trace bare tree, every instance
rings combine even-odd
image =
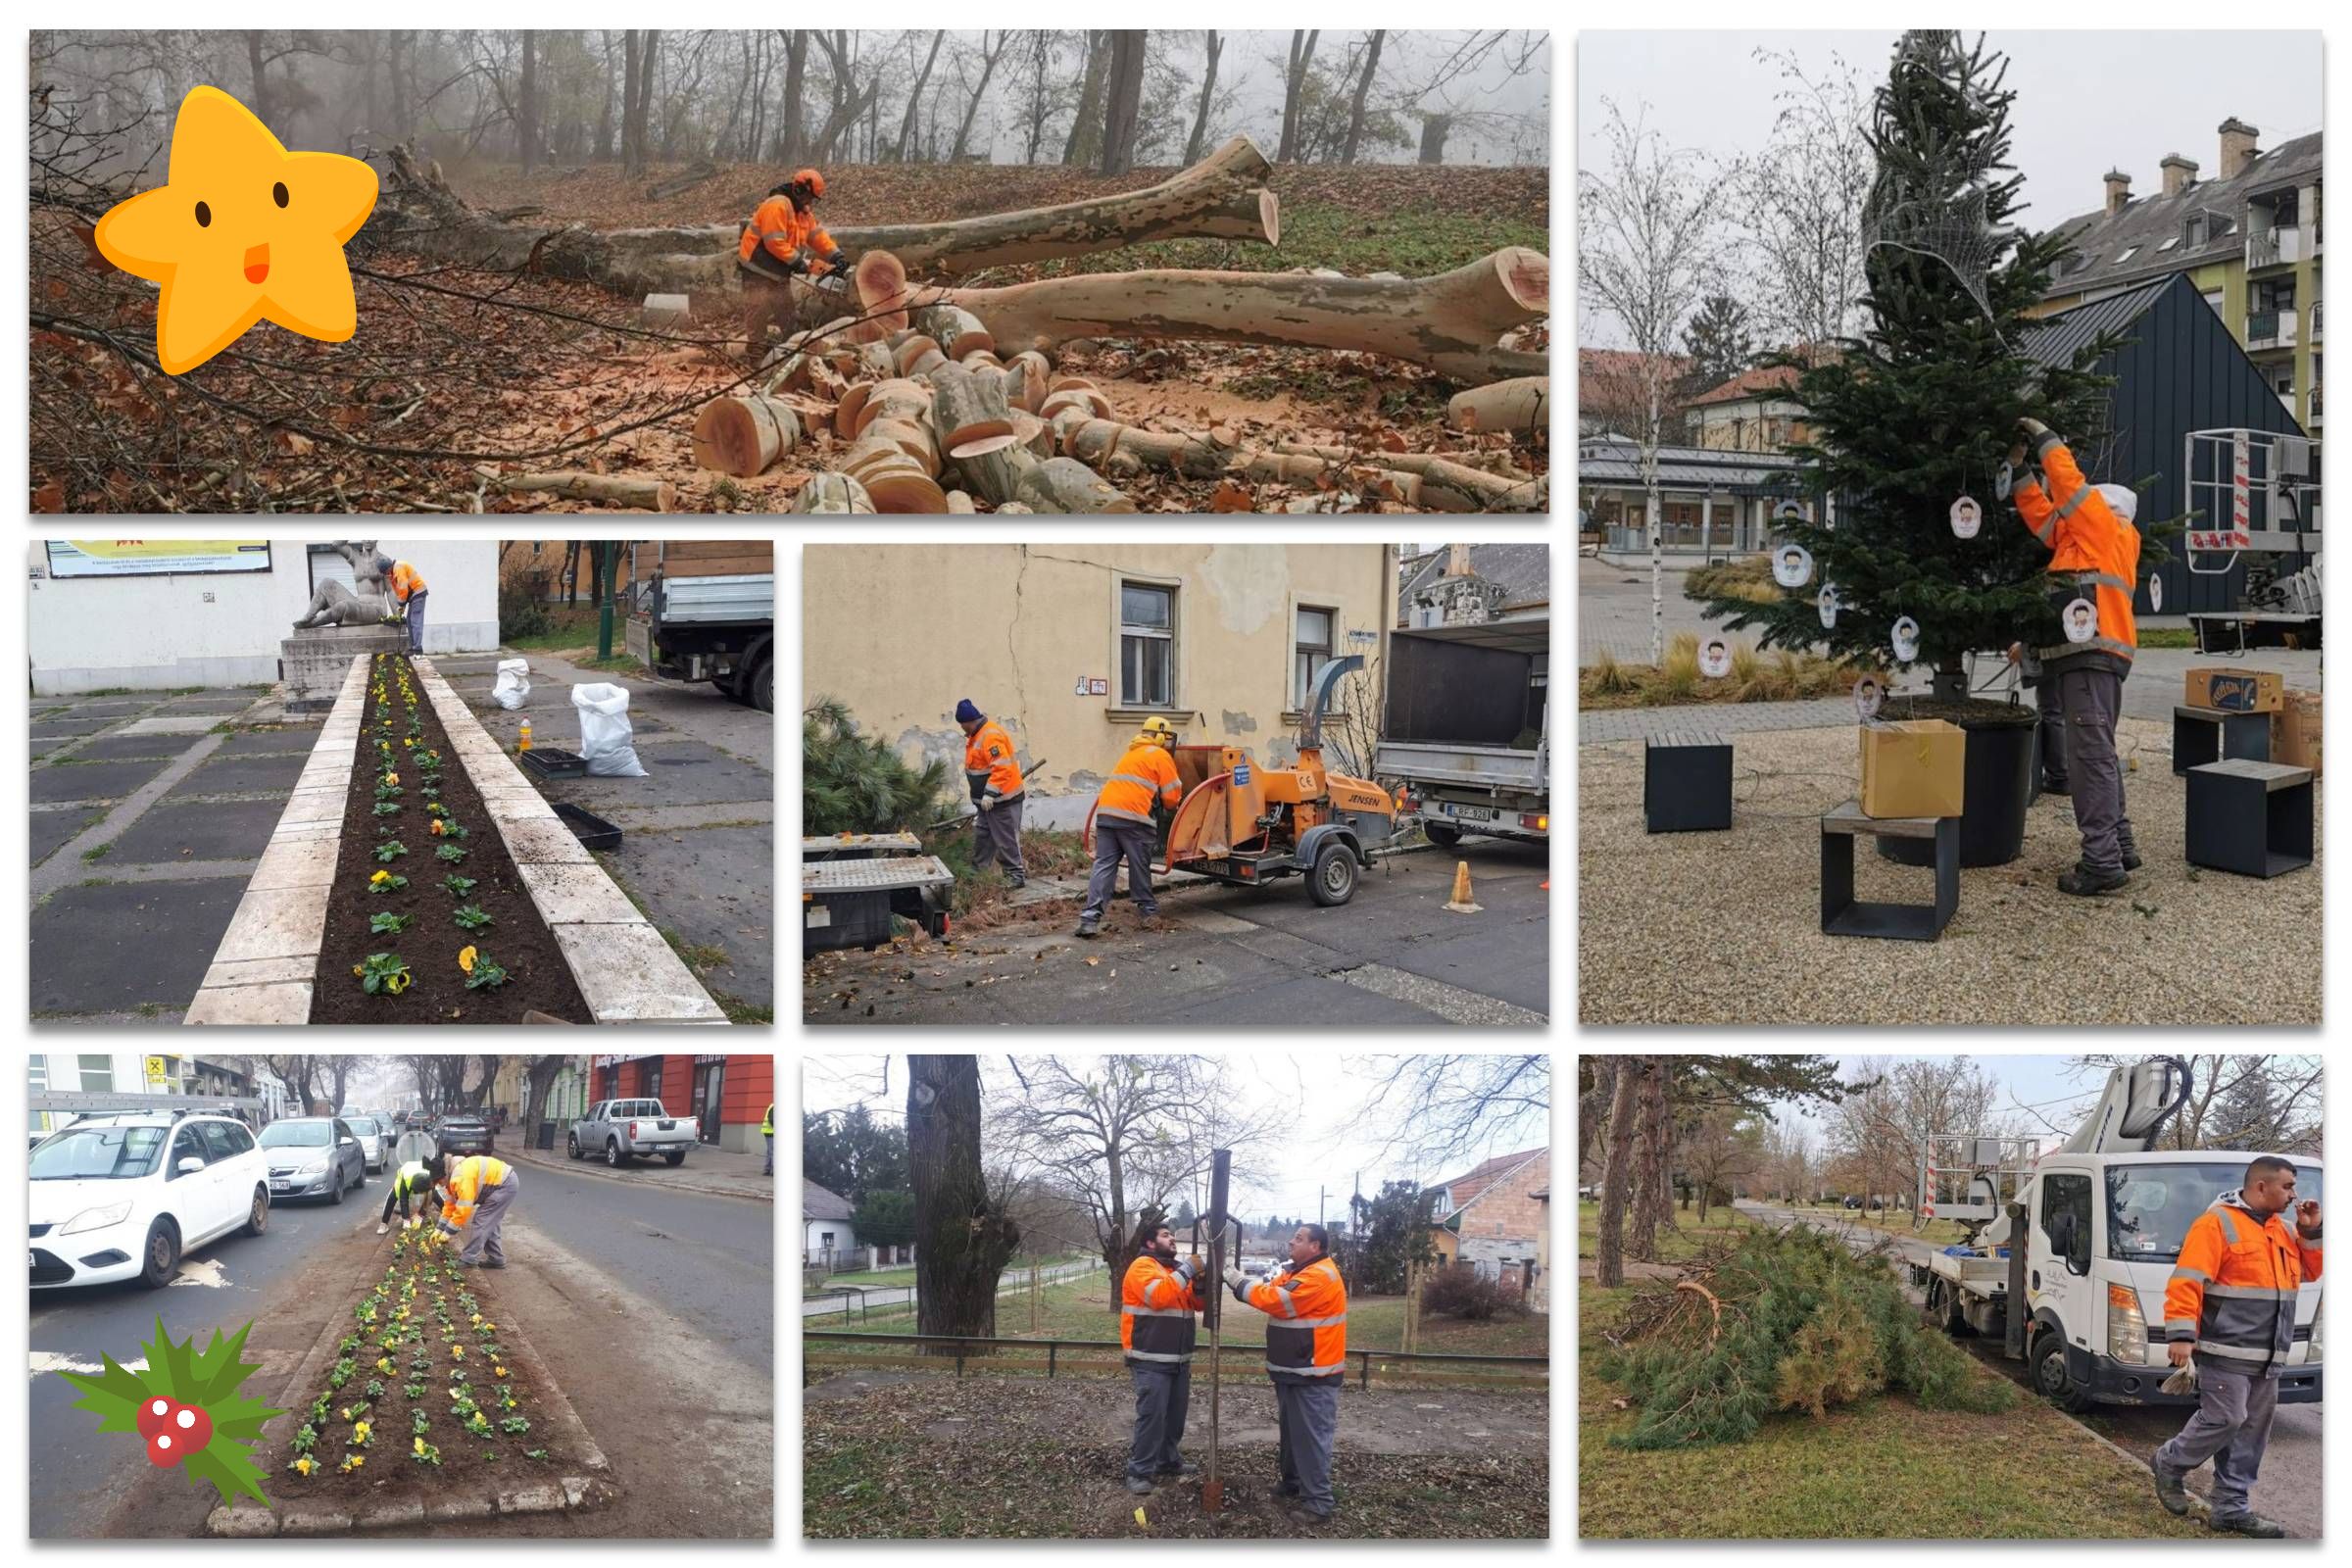
[[[1145,30],[1118,29],[1113,32],[1107,86],[1101,171],[1104,175],[1123,175],[1133,168],[1142,111],[1142,98],[1149,32]]]
[[[1597,1215],[1597,1244],[1595,1283],[1605,1289],[1624,1285],[1623,1235],[1628,1200],[1641,1076],[1636,1057],[1619,1057],[1614,1061],[1608,1119],[1604,1136],[1604,1170]]]
[[[1725,246],[1719,227],[1730,172],[1700,169],[1696,155],[1671,149],[1639,118],[1629,123],[1615,103],[1606,99],[1609,163],[1603,172],[1580,171],[1578,260],[1582,284],[1597,312],[1615,318],[1638,355],[1646,408],[1639,439],[1651,560],[1652,663],[1663,663],[1665,649],[1662,520],[1657,462],[1670,387],[1663,372],[1685,320],[1721,277]]]
[[[1089,30],[1085,33],[1086,47],[1085,64],[1074,120],[1060,160],[1064,166],[1083,166],[1095,162],[1101,147],[1102,86],[1109,61],[1112,30]]]
[[[1699,1225],[1706,1222],[1713,1193],[1720,1189],[1727,1200],[1734,1196],[1733,1184],[1757,1174],[1763,1167],[1760,1126],[1756,1118],[1717,1108],[1701,1115],[1682,1140],[1683,1160],[1697,1197]]]
[[[1285,77],[1284,107],[1276,163],[1294,162],[1298,154],[1300,112],[1319,30],[1293,31]]]
[[[784,32],[786,47],[786,70],[782,103],[780,107],[778,161],[787,165],[797,165],[805,154],[806,124],[804,99],[809,33],[807,29],[791,29]]]
[[[1351,100],[1348,124],[1340,156],[1340,163],[1350,165],[1354,164],[1364,126],[1367,100],[1371,92],[1379,67],[1385,31],[1375,30],[1370,34],[1366,54]]]
[[[988,40],[990,35],[983,30],[980,46],[981,72],[977,84],[970,89],[965,110],[950,153],[949,162],[960,162],[964,155],[969,138],[995,71],[1016,34],[1010,31],[997,32],[995,48],[991,49]]]
[[[981,1164],[982,1113],[979,1067],[976,1055],[909,1055],[906,1112],[909,1181],[915,1201],[917,1332],[926,1335],[994,1336],[997,1283],[1020,1240],[1018,1227],[989,1189]],[[925,1347],[927,1353],[955,1354],[958,1346]]]
[[[1515,1139],[1547,1129],[1550,1102],[1550,1056],[1541,1054],[1432,1054],[1360,1058],[1349,1063],[1350,1074],[1365,1085],[1352,1121],[1361,1128],[1384,1139],[1383,1156],[1392,1152],[1435,1181],[1441,1168],[1490,1156],[1497,1139]]]
[[[1761,152],[1743,165],[1735,183],[1754,282],[1746,297],[1757,317],[1787,349],[1823,348],[1848,333],[1865,287],[1862,217],[1877,168],[1870,141],[1867,95],[1853,67],[1833,53],[1831,71],[1817,79],[1807,75],[1793,55],[1757,50],[1758,63],[1778,65],[1783,80],[1773,133]]]
[[[1200,162],[1205,144],[1223,46],[1220,35],[1215,29],[1204,31],[1205,66],[1195,118],[1182,161],[1188,168]]]
[[[537,70],[537,32],[525,29],[521,33],[521,53],[517,104],[517,136],[519,160],[522,173],[527,177],[534,172],[539,152],[540,130],[540,111]]]
[[[2268,1078],[2275,1112],[2302,1152],[2319,1153],[2325,1075],[2322,1055],[2221,1053],[2185,1055],[2190,1071],[2190,1096],[2164,1130],[2163,1146],[2179,1150],[2231,1147],[2228,1136],[2236,1132],[2229,1106],[2247,1093],[2249,1078]],[[2115,1067],[2134,1065],[2146,1057],[2113,1054],[2082,1054],[2069,1059],[2068,1072],[2078,1081],[2088,1080],[2095,1095]],[[2069,1136],[2075,1129],[2038,1117],[2057,1137]],[[2094,1101],[2074,1108],[2086,1115]]]
[[[1678,1140],[1678,1120],[1672,1104],[1673,1057],[1645,1056],[1634,1059],[1640,1082],[1640,1140],[1636,1155],[1635,1184],[1628,1250],[1638,1260],[1657,1261],[1657,1231],[1678,1229],[1673,1210],[1673,1176]]]
[[[534,1054],[525,1057],[525,1101],[521,1114],[520,1137],[525,1148],[530,1148],[554,1082],[571,1058],[562,1054]]]
[[[897,161],[903,163],[912,161],[919,114],[925,103],[924,92],[946,34],[946,29],[936,29],[933,33],[928,51],[908,92],[897,148]]]

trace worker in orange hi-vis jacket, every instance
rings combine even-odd
[[[1204,1306],[1200,1279],[1203,1265],[1197,1255],[1179,1259],[1172,1228],[1158,1223],[1141,1243],[1141,1250],[1122,1279],[1121,1342],[1136,1398],[1136,1415],[1126,1475],[1127,1491],[1138,1495],[1152,1494],[1158,1480],[1187,1478],[1199,1474],[1199,1466],[1185,1461],[1179,1449],[1189,1409],[1190,1369],[1197,1336],[1197,1315]]]
[[[2194,1354],[2199,1407],[2182,1432],[2157,1449],[2150,1460],[2158,1498],[2171,1513],[2184,1516],[2193,1505],[2182,1484],[2187,1472],[2212,1459],[2211,1529],[2269,1539],[2283,1537],[2283,1527],[2252,1511],[2250,1499],[2276,1410],[2280,1375],[2294,1343],[2299,1288],[2322,1276],[2322,1211],[2318,1200],[2295,1201],[2296,1172],[2286,1158],[2264,1154],[2248,1163],[2241,1190],[2223,1195],[2187,1226],[2165,1293],[2164,1325],[2172,1365],[2185,1366]]]
[[[772,188],[739,235],[739,264],[744,270],[780,282],[796,275],[847,276],[853,259],[842,250],[814,216],[814,205],[825,193],[823,173],[813,169],[802,169],[787,181]],[[823,264],[822,271],[812,273],[811,259]]]
[[[2018,422],[2034,447],[2042,480],[2029,474],[2014,486],[2011,497],[2025,525],[2052,552],[2047,585],[2062,627],[2056,642],[2035,649],[2045,681],[2055,681],[2066,738],[2066,774],[2082,841],[2081,861],[2058,877],[2060,891],[2089,897],[2123,888],[2141,862],[2126,805],[2122,765],[2114,742],[2124,683],[2136,655],[2136,628],[2132,607],[2140,549],[2135,493],[2124,485],[2087,483],[2067,445],[2043,423],[2028,416]],[[2027,450],[2021,442],[2009,454],[2013,468],[2023,465]]]
[[[376,558],[377,570],[384,576],[387,591],[395,603],[402,607],[411,654],[421,654],[427,591],[425,580],[413,564],[405,561],[396,563],[391,557],[379,554]]]
[[[1172,811],[1184,798],[1171,754],[1177,736],[1168,719],[1156,713],[1146,720],[1099,793],[1094,816],[1094,858],[1087,899],[1074,934],[1085,939],[1096,938],[1114,892],[1120,863],[1126,863],[1130,893],[1143,919],[1155,921],[1159,911],[1151,883],[1151,862],[1156,835],[1155,811],[1163,807]]]
[[[985,715],[968,697],[958,702],[954,714],[967,741],[963,765],[967,788],[975,808],[972,858],[975,870],[1002,860],[1010,888],[1025,887],[1025,867],[1020,841],[1025,787],[1012,741],[1003,726]]]
[[[1330,1254],[1328,1231],[1321,1225],[1299,1225],[1289,1243],[1290,1262],[1267,1282],[1254,1285],[1238,1267],[1228,1263],[1222,1277],[1238,1301],[1268,1314],[1266,1334],[1267,1370],[1278,1396],[1280,1480],[1277,1494],[1298,1499],[1287,1512],[1292,1522],[1314,1526],[1330,1521],[1335,1505],[1330,1474],[1346,1357],[1347,1288]]]

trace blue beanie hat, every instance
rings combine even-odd
[[[966,722],[978,720],[983,716],[979,709],[968,698],[959,701],[955,712],[956,719],[959,722]]]

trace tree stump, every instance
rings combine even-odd
[[[753,477],[764,472],[800,443],[804,434],[798,411],[780,399],[748,395],[715,399],[699,412],[693,430],[693,454],[698,466],[737,477]]]

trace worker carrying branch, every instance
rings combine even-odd
[[[743,270],[778,283],[796,276],[846,277],[853,264],[814,216],[814,206],[826,191],[822,173],[814,169],[802,169],[787,181],[773,187],[739,233],[739,264]],[[811,258],[823,264],[822,271],[812,272]]]
[[[1121,1341],[1134,1391],[1136,1414],[1126,1476],[1127,1491],[1138,1495],[1152,1494],[1159,1479],[1184,1479],[1200,1474],[1200,1467],[1184,1460],[1180,1448],[1189,1407],[1191,1363],[1197,1336],[1197,1315],[1205,1305],[1201,1290],[1202,1259],[1197,1254],[1179,1260],[1171,1227],[1158,1223],[1141,1243],[1142,1249],[1122,1280]]]
[[[2213,1463],[2210,1528],[2267,1539],[2283,1537],[2283,1527],[2251,1511],[2250,1498],[2276,1412],[2281,1373],[2293,1343],[2299,1287],[2322,1276],[2322,1210],[2317,1200],[2295,1200],[2296,1173],[2290,1160],[2265,1154],[2249,1162],[2240,1191],[2225,1194],[2188,1227],[2165,1294],[2165,1326],[2171,1364],[2183,1367],[2195,1356],[2199,1409],[2180,1433],[2154,1452],[2150,1463],[2159,1499],[2172,1514],[2185,1515],[2192,1505],[2182,1479],[2210,1457]],[[2281,1217],[2291,1208],[2296,1216],[2292,1231]]]
[[[1298,1500],[1288,1510],[1292,1522],[1307,1525],[1328,1523],[1335,1507],[1330,1475],[1346,1358],[1347,1289],[1338,1268],[1329,1255],[1329,1235],[1324,1226],[1300,1225],[1289,1242],[1290,1263],[1265,1283],[1252,1285],[1244,1271],[1229,1263],[1221,1276],[1238,1301],[1268,1314],[1266,1337],[1267,1370],[1278,1397],[1280,1482],[1276,1494]]]
[[[1087,899],[1074,934],[1085,939],[1096,938],[1114,892],[1120,863],[1126,862],[1131,895],[1143,919],[1157,920],[1158,908],[1150,879],[1156,835],[1155,810],[1162,806],[1171,811],[1182,802],[1182,791],[1171,755],[1177,735],[1167,718],[1154,714],[1146,721],[1098,794],[1094,820],[1095,853]]]
[[[2066,738],[2065,772],[2082,840],[2081,862],[2060,875],[2057,886],[2069,895],[2091,896],[2121,889],[2141,863],[2128,811],[2115,737],[2124,682],[2132,670],[2137,645],[2132,606],[2140,549],[2134,493],[2124,485],[2087,483],[2067,444],[2038,419],[2025,417],[2018,424],[2032,442],[2042,479],[2028,474],[2013,487],[2012,498],[2026,526],[2050,550],[2050,597],[2062,624],[2059,640],[2036,650],[2045,683],[2054,681]],[[2022,442],[2009,452],[2012,468],[2022,471],[2028,451]]]

